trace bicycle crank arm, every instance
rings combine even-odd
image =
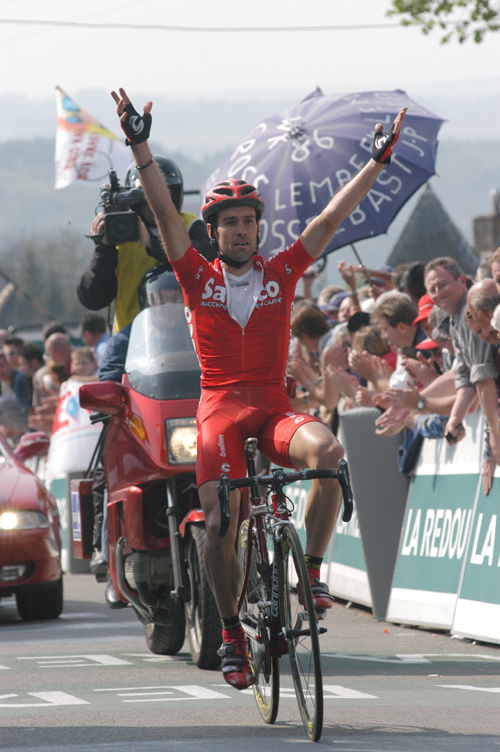
[[[278,636],[284,639],[293,639],[299,637],[306,636],[310,636],[311,632],[310,629],[297,630],[295,629],[283,629]],[[326,633],[328,630],[324,627],[318,627],[318,634],[320,635]]]
[[[264,644],[260,643],[253,643],[248,647],[253,655],[254,678],[257,679],[266,656],[266,648]]]

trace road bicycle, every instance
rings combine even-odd
[[[255,467],[257,439],[252,438],[245,441],[247,478],[230,479],[227,474],[222,474],[217,488],[221,511],[220,535],[224,536],[228,530],[230,518],[229,495],[233,489],[250,489],[242,498],[237,548],[241,572],[241,586],[238,603],[241,622],[247,638],[250,665],[254,676],[253,690],[259,711],[264,721],[270,724],[277,719],[280,691],[279,658],[288,654],[297,701],[303,724],[309,739],[317,742],[321,736],[323,723],[323,691],[319,635],[328,631],[317,622],[322,615],[316,612],[304,555],[298,534],[292,521],[293,504],[283,491],[286,485],[299,481],[323,478],[336,478],[341,485],[344,502],[343,521],[350,521],[353,509],[353,500],[347,463],[341,459],[337,469],[309,469],[286,472],[281,468],[274,469],[269,475],[257,475]]]

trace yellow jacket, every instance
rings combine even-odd
[[[136,242],[128,242],[116,246],[118,254],[116,270],[117,286],[117,293],[114,304],[115,310],[113,333],[115,333],[131,323],[140,311],[138,296],[138,287],[145,273],[150,269],[159,265],[159,261],[147,253],[145,246]],[[196,215],[181,211],[180,215],[188,231],[195,220],[200,219]]]

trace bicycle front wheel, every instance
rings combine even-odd
[[[269,724],[274,723],[277,717],[279,702],[279,658],[273,654],[271,642],[272,637],[270,627],[271,577],[269,565],[261,559],[255,539],[248,547],[248,533],[249,523],[246,519],[240,526],[238,545],[238,555],[242,580],[245,574],[247,557],[251,555],[249,581],[240,607],[240,618],[247,637],[249,660],[254,677],[253,691],[259,711],[264,721]]]
[[[301,544],[296,531],[292,526],[285,526],[282,530],[281,550],[283,558],[284,582],[284,618],[291,670],[298,704],[304,727],[311,741],[318,741],[321,736],[323,724],[323,689],[319,642],[318,625],[308,573]]]

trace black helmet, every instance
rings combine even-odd
[[[138,288],[138,294],[141,310],[166,303],[183,303],[183,296],[181,288],[170,266],[161,265],[152,268],[146,272],[141,281]]]
[[[182,208],[183,194],[183,180],[181,172],[177,164],[172,160],[161,155],[153,155],[155,161],[165,177],[166,181],[169,186],[172,200],[179,214]],[[125,187],[141,188],[138,170],[134,162],[132,163],[127,170],[125,177]]]

